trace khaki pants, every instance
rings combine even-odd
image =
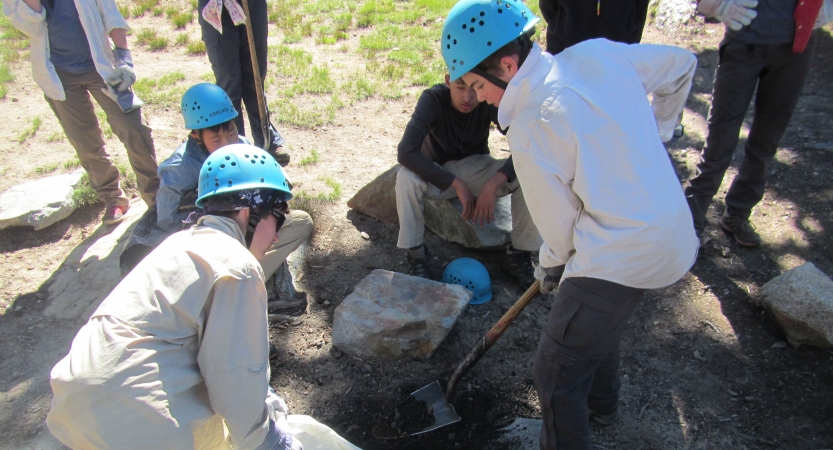
[[[424,180],[405,167],[401,167],[397,175],[396,188],[397,209],[400,227],[397,246],[406,250],[423,244],[425,223],[423,199],[444,200],[456,198],[456,191],[450,187],[443,191]],[[497,197],[511,195],[512,230],[511,234],[512,244],[517,250],[538,251],[543,242],[541,236],[531,218],[519,182],[515,180],[505,184],[497,191]],[[488,155],[474,155],[463,159],[446,162],[442,167],[464,181],[466,185],[475,197],[479,195],[484,185],[504,164],[506,160],[497,160]]]
[[[289,254],[296,249],[310,237],[313,227],[313,222],[310,216],[306,212],[298,210],[290,210],[286,216],[286,220],[284,224],[280,229],[278,233],[279,240],[266,253],[261,263],[264,273],[266,279],[272,276],[285,261]]]
[[[57,71],[66,94],[66,101],[59,101],[45,97],[60,123],[68,139],[75,149],[82,167],[86,170],[92,187],[106,207],[126,206],[129,202],[119,185],[119,171],[114,165],[105,149],[105,145],[93,105],[90,99],[90,93],[106,114],[107,120],[113,131],[126,148],[129,161],[136,175],[139,193],[150,209],[155,206],[155,198],[159,185],[155,152],[150,130],[141,114],[141,109],[136,109],[126,114],[122,112],[118,104],[100,90],[106,87],[100,75],[95,71],[79,74]]]

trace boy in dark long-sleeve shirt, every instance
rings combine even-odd
[[[531,260],[532,252],[537,252],[542,242],[541,237],[531,219],[510,158],[498,161],[489,155],[488,141],[491,123],[495,121],[497,109],[477,100],[474,92],[462,82],[450,83],[447,75],[445,84],[437,84],[423,92],[398,147],[398,161],[402,166],[397,176],[396,188],[397,208],[400,226],[398,247],[408,250],[409,274],[433,278],[427,262],[423,241],[424,233],[423,199],[446,199],[459,198],[463,205],[463,218],[478,224],[488,223],[494,220],[494,206],[496,198],[511,194],[513,227],[512,234],[512,245],[508,248],[504,266],[525,288],[534,282]]]

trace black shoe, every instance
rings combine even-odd
[[[761,239],[759,235],[755,230],[749,220],[737,217],[723,215],[719,223],[722,229],[732,234],[737,242],[742,246],[749,247],[758,247],[761,243]]]
[[[596,411],[590,410],[590,419],[599,424],[604,425],[602,426],[612,425],[618,422],[619,418],[618,410],[613,412],[612,414],[602,414]]]
[[[534,269],[532,262],[532,256],[530,251],[524,251],[515,249],[510,245],[507,249],[506,257],[502,261],[501,265],[510,275],[517,279],[523,289],[527,289],[535,282]]]
[[[281,151],[282,147],[273,145],[266,151],[272,156],[273,156],[278,163],[282,167],[286,167],[290,162],[291,156],[287,153]]]
[[[427,251],[426,254],[426,258],[414,258],[408,253],[407,258],[409,265],[409,270],[407,274],[433,280],[434,276],[427,261]]]

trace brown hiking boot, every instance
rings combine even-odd
[[[761,243],[761,239],[758,233],[757,233],[748,219],[724,215],[719,222],[720,227],[726,231],[732,234],[739,245],[747,247],[758,247]]]

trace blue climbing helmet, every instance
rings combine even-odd
[[[521,0],[461,0],[451,10],[444,24],[441,42],[441,50],[451,81],[456,80],[474,68],[493,53],[531,29],[540,20]]]
[[[490,276],[483,264],[473,258],[463,257],[454,260],[447,265],[441,281],[445,283],[460,285],[475,293],[469,303],[475,305],[485,303],[491,300],[492,296]]]
[[[285,174],[274,158],[265,151],[252,145],[246,144],[231,144],[211,153],[201,167],[199,177],[197,207],[204,208],[206,199],[215,196],[228,196],[223,194],[233,194],[243,191],[263,190],[275,194],[271,201],[288,201],[292,196]],[[247,198],[242,200],[253,204],[244,204],[239,206],[249,206],[255,208],[259,207],[260,199]]]
[[[181,110],[185,123],[186,129],[194,130],[207,128],[227,122],[237,117],[238,113],[225,91],[217,85],[209,83],[201,83],[193,86],[184,93],[181,102]]]

